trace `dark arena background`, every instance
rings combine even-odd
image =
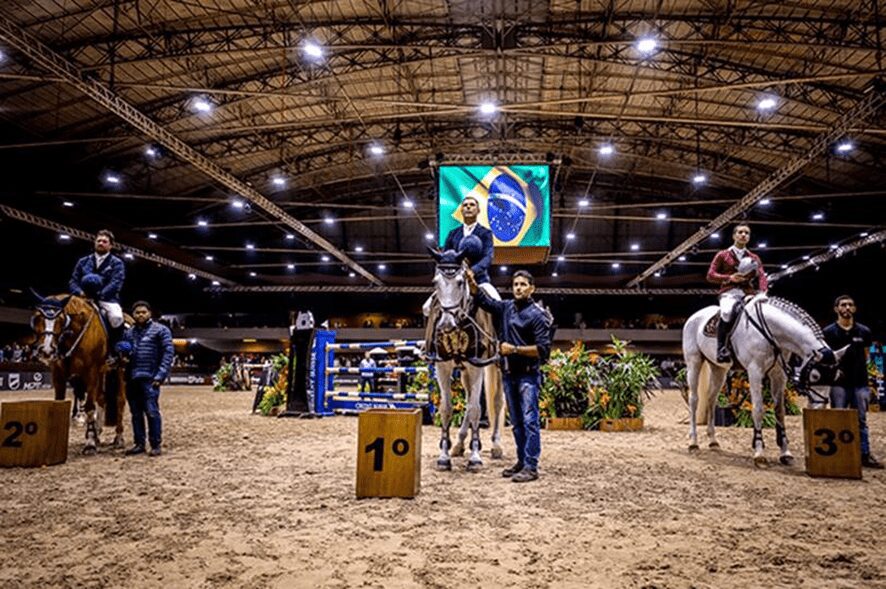
[[[802,414],[785,418],[795,464],[778,464],[774,429],[763,430],[770,467],[754,467],[751,427],[717,427],[720,450],[689,453],[681,331],[691,314],[717,301],[717,286],[706,280],[709,265],[739,222],[751,226],[750,250],[761,256],[772,295],[797,303],[822,327],[835,321],[834,298],[849,294],[857,304],[856,320],[871,329],[870,454],[886,457],[883,376],[886,219],[884,17],[880,0],[799,0],[788,4],[729,0],[459,0],[371,1],[5,0],[0,8],[0,409],[15,401],[53,399],[52,377],[31,325],[36,297],[66,293],[76,260],[91,253],[97,230],[112,230],[126,272],[121,306],[149,300],[155,321],[170,327],[176,359],[159,398],[164,427],[163,456],[125,456],[105,426],[96,456],[81,454],[86,427],[72,419],[65,462],[42,468],[0,468],[0,582],[5,587],[821,587],[886,587],[880,529],[886,519],[884,471],[865,468],[862,480],[807,476]],[[422,341],[435,267],[430,254],[462,220],[459,203],[473,195],[497,241],[489,279],[507,300],[514,270],[528,270],[557,327],[551,347],[568,354],[576,342],[607,356],[614,336],[649,358],[658,372],[640,432],[542,430],[540,479],[518,486],[499,475],[516,458],[511,426],[503,431],[504,460],[492,459],[483,408],[483,469],[467,473],[460,457],[450,473],[435,469],[441,429],[433,424],[433,384],[394,372],[382,394],[414,394],[422,399],[421,491],[412,499],[355,499],[357,416],[276,420],[286,401],[265,395],[270,367],[287,351],[296,314],[307,311],[341,343]],[[357,368],[362,350],[336,358],[335,368]],[[381,367],[402,359],[393,344],[376,355]],[[0,463],[5,442],[18,443],[12,427],[0,431]],[[335,381],[356,396],[358,375]],[[128,406],[123,421],[127,448],[133,440]]]

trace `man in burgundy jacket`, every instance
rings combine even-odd
[[[758,256],[747,249],[747,245],[750,239],[751,230],[748,224],[738,224],[733,231],[733,245],[727,249],[718,252],[710,265],[707,275],[707,281],[720,286],[719,292],[720,320],[717,335],[717,363],[727,363],[731,361],[731,355],[726,339],[732,326],[735,305],[746,295],[767,291],[768,287],[767,278],[764,272],[762,262]]]

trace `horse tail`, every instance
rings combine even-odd
[[[702,424],[707,424],[709,417],[709,412],[713,410],[708,402],[710,390],[711,374],[710,364],[706,360],[702,360],[699,370],[697,383],[698,399],[698,407],[699,411],[696,417],[696,422]]]

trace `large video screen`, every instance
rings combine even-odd
[[[478,223],[493,230],[495,247],[550,247],[551,220],[550,215],[550,168],[546,165],[519,165],[499,166],[477,165],[463,166],[448,165],[439,167],[438,200],[438,245],[442,246],[449,232],[463,223],[459,204],[468,195],[475,197],[480,204]]]

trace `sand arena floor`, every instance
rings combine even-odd
[[[72,428],[68,463],[46,469],[0,469],[0,586],[6,587],[715,587],[886,587],[883,541],[886,521],[886,471],[865,471],[864,481],[816,480],[804,475],[800,417],[788,418],[797,464],[757,470],[750,460],[750,431],[731,428],[719,430],[722,451],[688,455],[684,403],[675,390],[658,395],[647,407],[647,429],[641,433],[543,432],[542,479],[521,486],[500,478],[500,470],[513,460],[511,430],[506,430],[506,461],[487,461],[485,471],[470,475],[459,468],[442,474],[433,469],[439,430],[424,427],[421,494],[414,500],[354,499],[357,418],[285,420],[248,415],[252,393],[213,393],[206,387],[166,387],[161,395],[167,452],[162,458],[124,457],[121,451],[103,448],[97,457],[80,456],[83,428]],[[886,458],[886,413],[870,415],[875,453]],[[766,432],[768,456],[775,459],[774,433]],[[0,400],[25,398],[22,394],[2,393]]]

